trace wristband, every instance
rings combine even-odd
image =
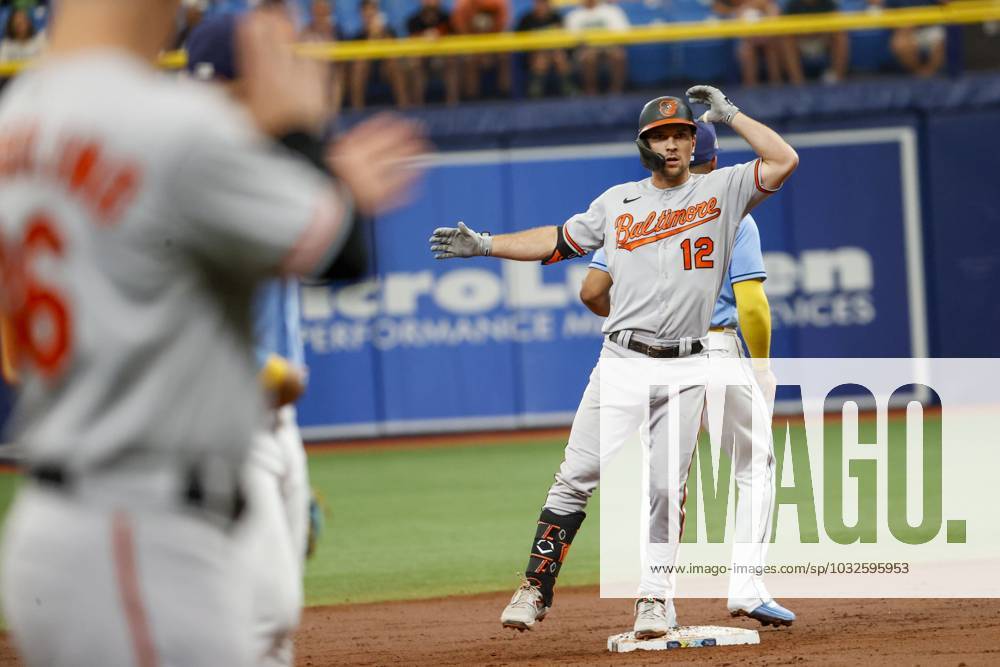
[[[305,159],[317,169],[325,174],[329,174],[329,169],[325,160],[326,143],[319,137],[304,131],[293,131],[283,135],[277,140],[282,146]]]

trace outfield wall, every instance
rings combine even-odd
[[[412,208],[379,221],[375,241],[378,278],[356,286],[311,289],[305,301],[305,332],[312,386],[299,411],[309,437],[478,428],[503,428],[568,423],[600,349],[600,319],[587,312],[576,296],[588,262],[585,258],[545,268],[536,263],[502,263],[488,258],[443,262],[433,260],[425,247],[429,229],[462,219],[475,228],[500,233],[557,222],[582,209],[610,184],[645,177],[631,144],[611,143],[452,152],[436,158]],[[767,284],[775,325],[773,355],[801,357],[926,356],[929,352],[924,298],[917,130],[913,122],[866,129],[797,131],[787,135],[800,152],[802,167],[781,194],[755,210],[770,278]],[[745,143],[734,137],[722,141],[722,165],[753,159]],[[864,191],[875,194],[864,198],[844,194]]]
[[[313,439],[382,434],[568,424],[600,347],[600,321],[580,306],[576,293],[587,263],[583,259],[548,267],[483,259],[442,262],[432,260],[426,242],[432,228],[461,221],[496,233],[561,222],[613,183],[645,177],[628,139],[632,131],[606,118],[589,130],[529,135],[512,117],[509,134],[484,132],[471,150],[448,151],[435,158],[411,208],[378,221],[374,242],[376,278],[356,285],[309,289],[304,301],[304,329],[312,384],[299,409],[306,436]],[[923,98],[890,113],[796,121],[786,112],[770,121],[791,140],[802,156],[800,169],[780,194],[755,210],[770,277],[767,283],[775,324],[773,355],[800,357],[997,356],[1000,307],[989,289],[1000,280],[1000,195],[994,183],[1000,164],[997,107],[972,104],[932,113]],[[738,137],[722,135],[722,165],[750,159],[751,154]],[[439,118],[430,124],[435,135],[449,137],[448,125]],[[457,130],[442,144],[470,146]],[[567,144],[536,147],[559,138]]]
[[[299,413],[308,438],[490,428],[510,428],[569,423],[600,347],[599,321],[575,297],[587,263],[583,259],[548,267],[481,259],[437,263],[423,249],[431,229],[464,220],[474,228],[502,232],[555,223],[582,209],[610,184],[645,177],[631,146],[633,114],[643,95],[559,103],[474,105],[420,114],[438,144],[449,151],[434,162],[412,208],[380,221],[375,236],[377,279],[351,288],[318,289],[308,294],[304,326],[313,382]],[[853,82],[844,86],[732,92],[750,114],[766,121],[791,139],[802,157],[799,169],[782,193],[755,210],[770,277],[767,284],[775,325],[773,355],[796,357],[991,357],[1000,354],[1000,346],[989,332],[1000,326],[1000,303],[989,297],[1000,278],[1000,195],[993,182],[1000,169],[1000,76],[987,74],[954,80]],[[751,154],[739,138],[722,132],[722,165],[750,159]]]

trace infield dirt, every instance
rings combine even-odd
[[[522,633],[500,629],[499,614],[509,596],[499,593],[441,599],[308,608],[297,641],[299,667],[323,667],[339,665],[577,665],[703,664],[738,665],[949,665],[953,667],[1000,664],[1000,599],[914,599],[866,600],[828,599],[785,600],[800,616],[793,628],[760,629],[761,645],[610,654],[606,649],[607,636],[631,629],[632,612],[629,600],[600,600],[594,587],[560,590],[555,609],[535,631]],[[723,600],[678,600],[677,609],[684,624],[736,625],[758,629],[756,622],[728,617]],[[0,637],[0,665],[18,665],[7,636]]]
[[[632,629],[632,608],[629,600],[601,600],[595,587],[559,590],[552,613],[535,631],[520,633],[500,628],[499,615],[510,593],[416,601],[312,608],[307,611],[299,634],[298,666],[357,665],[630,665],[660,663],[683,664],[749,665],[988,665],[1000,665],[1000,600],[970,599],[826,599],[784,600],[800,617],[792,628],[760,629],[761,645],[611,654],[606,651],[607,636]],[[756,621],[729,618],[722,600],[683,599],[676,602],[681,622],[691,625],[734,625],[758,629]]]

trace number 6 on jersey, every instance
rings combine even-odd
[[[14,241],[0,236],[0,275],[5,286],[5,301],[0,308],[9,325],[5,332],[12,336],[13,363],[17,368],[26,361],[35,365],[44,376],[52,377],[61,370],[69,353],[71,324],[68,310],[61,295],[35,277],[29,266],[38,253],[46,252],[57,257],[62,256],[64,248],[62,239],[48,216],[38,213],[30,218],[20,241]]]

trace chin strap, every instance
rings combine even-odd
[[[665,165],[665,158],[652,150],[645,139],[639,138],[635,142],[639,150],[642,163],[645,168],[653,172],[660,171]]]

